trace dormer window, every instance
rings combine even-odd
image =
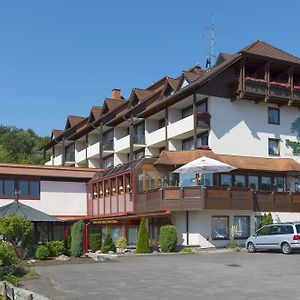
[[[189,82],[185,79],[184,79],[181,85],[180,89],[182,89],[189,85]]]

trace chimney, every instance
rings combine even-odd
[[[115,100],[120,100],[121,98],[121,91],[120,89],[116,89],[116,88],[112,90],[112,94],[111,98]]]

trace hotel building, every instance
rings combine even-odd
[[[146,217],[151,239],[157,240],[160,225],[171,223],[177,226],[179,244],[205,247],[223,246],[228,242],[230,227],[235,224],[238,228],[237,238],[243,240],[254,230],[263,212],[272,212],[275,222],[300,220],[300,167],[299,163],[300,144],[298,140],[300,135],[300,59],[262,41],[256,41],[232,55],[221,53],[213,68],[205,70],[196,65],[174,78],[164,77],[144,89],[134,88],[126,100],[119,89],[114,89],[110,98],[104,99],[102,106],[93,106],[88,117],[68,116],[64,130],[53,130],[51,140],[44,148],[52,157],[45,165],[56,167],[101,168],[87,185],[86,210],[82,211],[91,230],[101,230],[103,239],[109,230],[115,240],[121,235],[126,235],[129,243],[135,244],[137,228],[141,215]],[[206,175],[205,185],[196,186],[194,175],[179,176],[173,172],[177,167],[204,155],[230,164],[238,168],[230,173]]]

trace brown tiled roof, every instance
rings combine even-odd
[[[63,133],[63,130],[59,130],[53,129],[52,131],[51,138],[56,138]]]
[[[91,110],[91,112],[93,115],[95,119],[96,120],[100,118],[101,117],[102,107],[100,106],[93,106]]]
[[[185,164],[198,158],[204,156],[212,158],[234,166],[239,169],[262,171],[285,172],[300,172],[300,165],[295,160],[287,158],[270,158],[256,157],[246,156],[228,155],[216,154],[210,150],[185,150],[183,151],[163,151],[160,155],[155,164],[160,165],[172,165],[177,166]]]
[[[156,93],[155,92],[155,91],[143,89],[135,88],[133,90],[136,95],[138,98],[138,99],[142,101],[151,96]]]
[[[265,42],[260,40],[258,40],[247,47],[241,50],[240,52],[245,52],[247,53],[270,58],[284,61],[297,64],[300,64],[300,58],[299,58],[284,51]]]
[[[183,74],[185,78],[190,82],[188,83],[191,83],[195,81],[204,75],[202,74],[204,73],[188,72],[184,72]]]
[[[111,111],[115,109],[126,102],[128,102],[128,100],[124,99],[115,99],[105,98],[104,101],[106,104],[110,112]]]
[[[179,78],[176,79],[168,77],[167,81],[172,88],[174,91],[178,85],[179,81]]]
[[[168,77],[164,77],[162,78],[157,81],[153,83],[149,86],[145,89],[147,90],[151,90],[154,91],[163,87],[165,82],[167,78]]]
[[[85,120],[86,118],[81,116],[71,115],[69,115],[67,119],[67,120],[70,124],[71,128],[72,127]]]

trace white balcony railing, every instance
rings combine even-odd
[[[161,143],[165,141],[165,127],[164,127],[147,134],[146,134],[145,138],[146,144],[148,147],[151,146],[160,146]]]
[[[84,149],[82,150],[77,152],[76,150],[75,155],[75,159],[76,163],[80,163],[85,161],[86,159],[86,149]]]
[[[115,152],[125,153],[129,153],[130,145],[130,137],[131,136],[127,135],[126,136],[122,138],[115,141]]]
[[[192,115],[173,123],[169,125],[168,126],[168,138],[180,139],[189,136],[192,131],[193,131],[194,127],[194,116]]]
[[[92,158],[99,157],[99,142],[96,143],[88,147],[87,152],[87,156],[88,158]]]

